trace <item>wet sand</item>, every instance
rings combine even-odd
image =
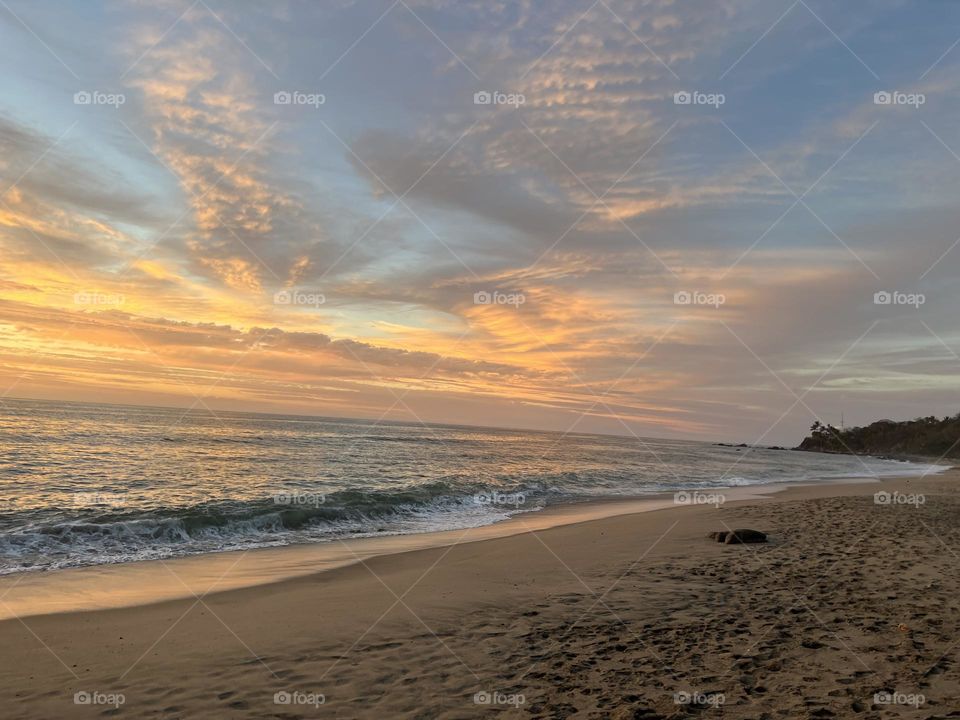
[[[444,546],[366,557],[359,562],[276,582],[220,592],[208,569],[182,584],[178,562],[138,563],[140,588],[176,587],[189,598],[112,609],[19,616],[0,622],[0,700],[4,717],[453,718],[487,717],[666,718],[698,715],[731,718],[960,717],[960,685],[956,665],[960,625],[960,472],[918,479],[792,488],[770,497],[624,514],[470,542],[468,533]],[[764,545],[721,545],[705,539],[707,531],[751,527],[771,534]],[[879,491],[901,493],[887,504],[874,502]],[[277,564],[298,549],[273,550]],[[24,599],[9,582],[0,593]],[[230,565],[221,574],[230,583]]]

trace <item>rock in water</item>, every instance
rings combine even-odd
[[[767,542],[767,537],[765,533],[759,531],[748,529],[736,529],[731,532],[725,534],[725,538],[721,541],[727,544],[754,543],[760,543]]]

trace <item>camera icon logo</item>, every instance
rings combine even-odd
[[[674,294],[674,303],[680,305],[688,305],[692,303],[692,294],[688,291],[679,291]]]
[[[890,493],[886,491],[879,491],[874,494],[874,503],[877,505],[890,505],[891,503],[892,497]]]
[[[292,101],[292,96],[290,92],[284,91],[279,91],[274,94],[274,104],[279,105],[290,105]]]
[[[281,705],[287,705],[291,704],[292,700],[292,694],[286,691],[279,691],[274,694],[274,703]]]
[[[874,104],[879,105],[890,105],[893,99],[891,93],[887,91],[879,91],[874,94]]]
[[[475,105],[488,105],[492,104],[493,99],[491,93],[487,91],[479,91],[475,92],[473,97]]]
[[[493,697],[491,693],[487,691],[480,691],[474,694],[473,699],[474,703],[480,705],[488,705],[492,703]]]
[[[90,105],[92,102],[92,94],[87,91],[77,91],[73,96],[73,100],[74,104],[79,105]]]
[[[281,305],[287,305],[291,304],[292,298],[292,293],[288,290],[282,290],[275,293],[273,298],[274,304]]]
[[[890,305],[892,302],[892,294],[887,291],[879,291],[874,294],[874,304],[879,305]]]
[[[479,291],[474,294],[474,303],[478,305],[488,305],[492,304],[493,300],[492,296],[489,292],[485,291]]]
[[[81,705],[90,705],[92,702],[92,697],[90,693],[85,691],[79,691],[74,694],[74,704]]]
[[[678,105],[687,105],[691,104],[692,100],[692,94],[688,91],[682,91],[674,93],[674,103]]]

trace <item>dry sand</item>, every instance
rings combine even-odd
[[[960,645],[960,471],[922,479],[793,488],[764,500],[679,508],[607,518],[507,537],[367,559],[363,563],[272,584],[137,607],[12,619],[0,622],[0,718],[130,717],[135,718],[470,718],[474,717],[609,718],[721,717],[726,718],[960,718],[960,682],[956,660]],[[771,533],[766,545],[722,546],[704,538],[708,530],[751,527]],[[874,493],[923,494],[924,504],[875,504]],[[74,704],[76,692],[96,694],[93,705]],[[157,562],[156,583],[177,581]]]

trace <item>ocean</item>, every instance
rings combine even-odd
[[[414,533],[482,526],[559,503],[613,497],[632,498],[682,491],[694,502],[721,488],[919,474],[933,470],[930,466],[889,460],[762,449],[751,451],[699,442],[368,421],[325,418],[4,399],[0,406],[0,574],[371,536]]]

